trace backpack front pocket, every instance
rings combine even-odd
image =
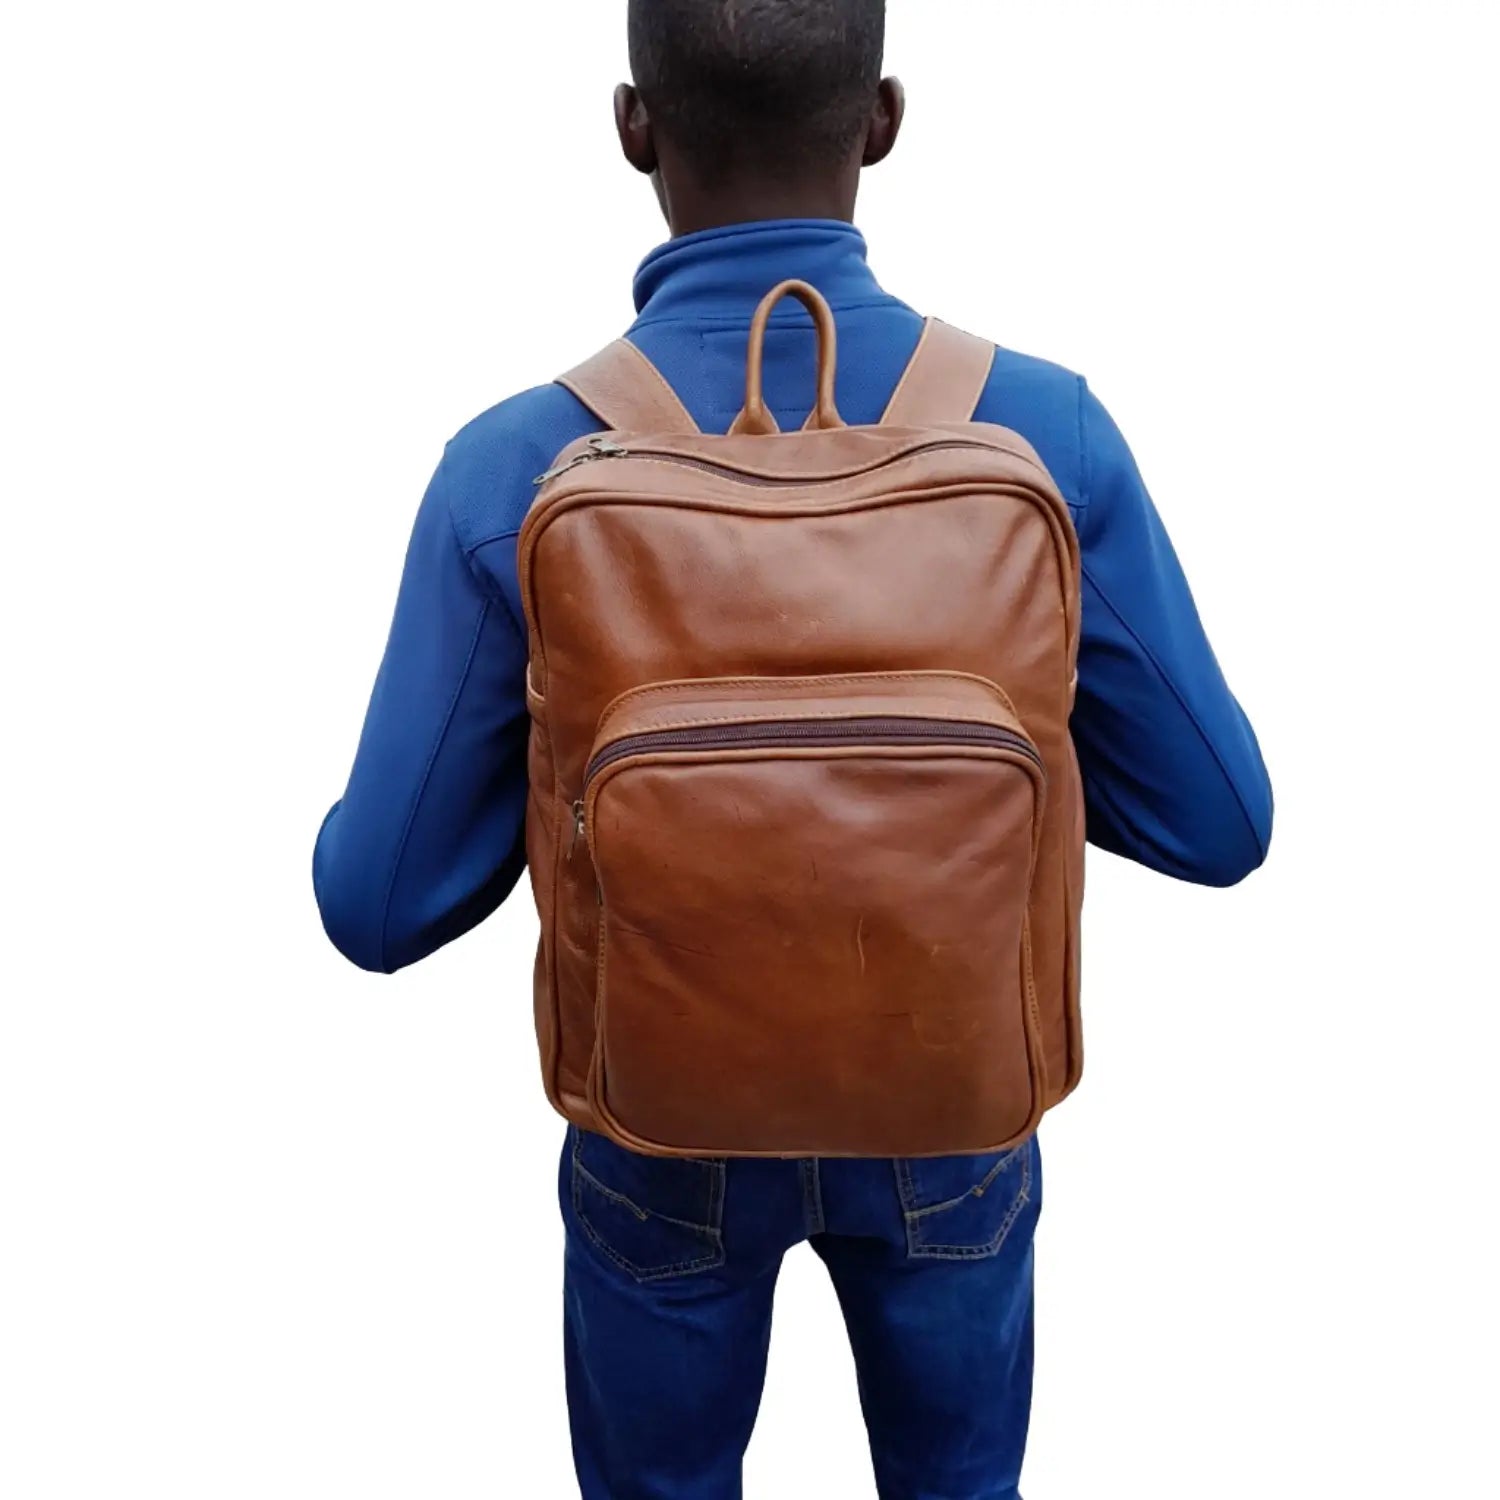
[[[659,685],[627,694],[604,714],[577,815],[599,879],[598,1040],[588,1091],[599,1120],[624,1145],[671,1154],[918,1156],[1000,1150],[1031,1131],[1043,1107],[1026,916],[1045,789],[1041,759],[1000,688],[961,674],[924,672],[816,678],[711,680]]]

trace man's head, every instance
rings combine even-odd
[[[622,85],[616,93],[616,117],[622,146],[631,165],[654,176],[670,225],[678,233],[734,221],[775,217],[852,217],[859,170],[884,159],[895,142],[904,104],[899,82],[881,78],[885,23],[885,0],[629,0],[629,41],[634,85]]]

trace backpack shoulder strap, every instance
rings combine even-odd
[[[970,420],[983,395],[996,353],[996,346],[936,319],[928,319],[917,348],[882,418],[883,424],[915,427]]]
[[[622,338],[557,380],[613,431],[698,433],[698,426],[655,365],[628,340]]]

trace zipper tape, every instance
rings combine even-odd
[[[878,748],[914,745],[995,747],[1015,751],[1043,768],[1040,755],[1026,738],[1006,729],[973,721],[868,717],[842,720],[788,720],[709,726],[626,735],[600,749],[589,762],[584,778],[585,787],[605,769],[623,759],[645,752],[702,749],[833,748],[855,743]]]

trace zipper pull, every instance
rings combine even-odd
[[[567,858],[571,860],[576,850],[579,840],[585,836],[586,810],[584,800],[578,800],[572,804],[573,828],[568,850]]]
[[[628,457],[628,450],[608,438],[597,436],[590,439],[586,449],[567,461],[556,465],[533,480],[534,487],[539,487],[578,466],[597,459]]]

